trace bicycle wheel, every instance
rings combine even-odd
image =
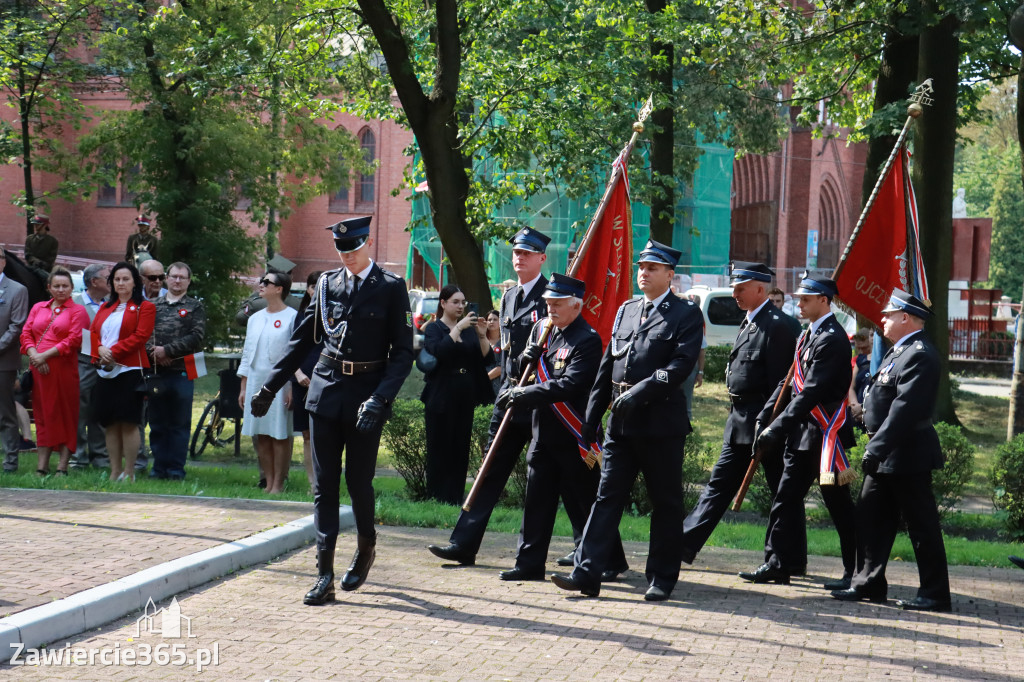
[[[195,429],[191,440],[190,449],[191,459],[198,459],[206,447],[208,443],[212,442],[215,432],[215,427],[219,419],[219,411],[216,398],[207,404]]]
[[[223,418],[218,416],[216,423],[211,432],[211,440],[215,447],[224,447],[233,441],[237,427],[237,420],[228,418]]]

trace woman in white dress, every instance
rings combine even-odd
[[[275,495],[283,492],[291,460],[292,414],[289,410],[291,399],[290,383],[278,394],[266,415],[258,418],[252,415],[248,398],[247,385],[263,386],[276,362],[285,354],[296,314],[295,310],[285,305],[283,301],[291,286],[291,278],[285,273],[270,272],[260,279],[258,295],[267,302],[266,308],[252,315],[248,321],[242,357],[238,371],[242,383],[238,399],[244,414],[242,433],[253,437],[260,466],[267,481],[267,492]]]

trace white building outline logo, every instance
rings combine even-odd
[[[137,619],[135,626],[135,637],[139,639],[143,634],[150,635],[161,635],[162,639],[192,638],[198,637],[191,630],[191,618],[182,614],[180,606],[175,596],[167,607],[157,609],[152,598],[149,598],[144,610],[144,614]],[[157,619],[159,615],[159,626],[157,626]],[[181,627],[184,620],[185,628]]]

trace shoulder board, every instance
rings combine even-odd
[[[396,273],[385,269],[381,269],[382,274],[387,278],[398,281],[402,281],[402,277]]]

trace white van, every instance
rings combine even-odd
[[[715,287],[697,286],[689,289],[683,294],[683,298],[688,298],[700,307],[705,319],[705,332],[709,346],[722,345],[732,346],[739,331],[739,327],[746,315],[745,311],[741,310],[732,296],[732,289],[728,287]]]

